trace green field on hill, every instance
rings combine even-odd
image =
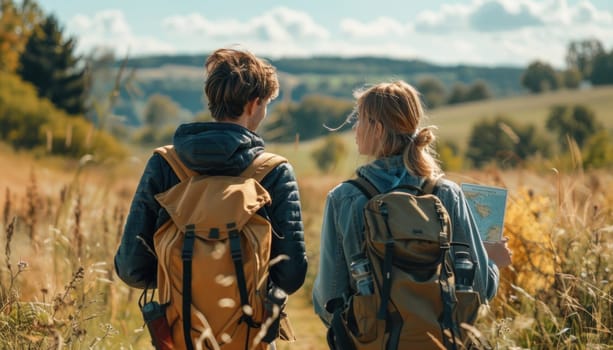
[[[597,118],[609,130],[613,130],[613,85],[582,90],[566,90],[533,95],[528,95],[483,101],[442,107],[427,111],[428,119],[422,122],[422,126],[435,125],[439,128],[435,132],[439,140],[455,142],[461,149],[465,149],[474,124],[486,118],[493,118],[500,115],[504,115],[520,124],[533,124],[541,130],[545,130],[545,122],[550,112],[551,107],[555,105],[571,105],[581,104],[587,106],[595,112]],[[284,144],[268,144],[269,150],[282,154],[292,161],[300,175],[313,175],[319,173],[310,153],[323,143],[323,137],[312,141]],[[334,171],[344,175],[350,175],[355,167],[365,161],[364,157],[357,156],[353,134],[347,126],[342,132],[338,132],[345,142],[348,156],[335,166]]]
[[[570,105],[583,104],[594,111],[597,119],[601,121],[607,129],[613,129],[613,85],[582,90],[565,90],[533,95],[528,95],[469,103],[453,106],[447,106],[428,111],[430,118],[429,122],[439,127],[438,134],[441,139],[456,141],[462,148],[468,142],[473,124],[485,118],[492,118],[499,115],[504,115],[521,124],[533,124],[544,130],[546,120],[553,105]]]

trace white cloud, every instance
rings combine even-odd
[[[197,13],[185,15],[175,15],[164,19],[162,23],[165,30],[172,36],[191,36],[195,37],[203,35],[214,40],[245,39],[286,42],[294,40],[325,40],[329,38],[330,34],[327,29],[315,22],[308,14],[283,7],[279,7],[244,22],[233,20],[210,20]]]
[[[138,36],[134,34],[123,13],[119,10],[105,10],[98,13],[91,17],[84,15],[77,15],[68,21],[66,29],[70,34],[78,37],[79,50],[83,52],[88,52],[98,47],[104,47],[113,48],[117,54],[122,55],[127,52],[139,54],[156,53],[171,53],[175,52],[175,48],[171,45],[155,38],[146,36]]]
[[[470,27],[475,30],[480,31],[499,31],[512,30],[521,28],[541,25],[542,21],[531,11],[530,7],[522,4],[516,4],[515,8],[507,8],[503,2],[498,2],[494,1],[485,3],[478,7],[470,14],[469,19]]]
[[[535,13],[539,8],[537,3],[532,0],[496,0],[492,1],[474,0],[470,3],[464,4],[442,5],[437,11],[429,10],[420,13],[417,17],[415,23],[416,30],[424,32],[441,33],[447,33],[457,31],[501,31],[518,29],[523,27],[540,25],[543,21]]]
[[[474,12],[477,6],[476,2],[471,4],[466,4],[442,5],[438,11],[428,10],[422,12],[417,15],[415,21],[415,30],[419,32],[442,33],[447,33],[457,31],[463,31],[468,29],[468,18],[470,13]]]
[[[441,63],[471,63],[491,65],[509,64],[525,65],[536,58],[563,68],[566,48],[570,41],[594,38],[601,40],[606,49],[613,49],[613,17],[611,13],[597,9],[587,0],[571,5],[565,0],[473,0],[464,4],[445,4],[434,10],[424,11],[406,19],[387,16],[366,21],[349,18],[339,19],[338,26],[326,28],[308,13],[284,7],[277,7],[244,20],[208,18],[199,13],[168,16],[160,22],[161,33],[136,33],[121,11],[115,10],[104,11],[92,16],[79,15],[69,20],[67,28],[73,35],[78,34],[80,47],[90,48],[101,45],[112,46],[120,52],[130,49],[130,54],[165,53],[203,53],[222,46],[240,45],[257,54],[275,58],[287,56],[331,55],[345,56],[368,55],[423,59]]]
[[[381,17],[369,22],[363,22],[353,19],[344,18],[340,22],[340,28],[342,33],[352,39],[375,38],[384,38],[403,36],[413,31],[412,28],[408,23],[404,24],[390,17]]]

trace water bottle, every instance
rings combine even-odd
[[[455,253],[454,265],[456,276],[456,290],[461,291],[472,291],[472,286],[474,278],[475,270],[473,261],[472,261],[470,253],[466,251],[459,251]]]
[[[352,257],[352,261],[350,265],[351,274],[356,283],[358,295],[370,295],[374,294],[374,285],[373,278],[371,272],[370,262],[363,253],[359,253]]]
[[[164,307],[155,301],[151,301],[143,305],[141,310],[146,324],[151,336],[153,345],[156,350],[170,350],[174,348],[170,327],[166,319]]]

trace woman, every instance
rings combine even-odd
[[[380,192],[386,192],[400,185],[422,186],[425,179],[443,175],[429,147],[435,138],[430,127],[417,128],[424,115],[418,92],[403,80],[390,83],[380,83],[365,90],[356,92],[357,105],[352,119],[357,119],[354,128],[359,153],[375,159],[371,162],[358,168],[357,175],[366,179]],[[350,274],[351,258],[361,251],[364,228],[363,208],[368,198],[353,184],[341,183],[329,192],[326,202],[322,226],[319,269],[313,289],[313,299],[315,311],[329,328],[333,315],[324,307],[328,301],[352,294],[357,288]],[[476,261],[473,289],[480,294],[481,300],[488,300],[494,297],[497,290],[499,276],[497,266],[489,259],[464,196],[457,184],[444,178],[439,183],[436,193],[449,213],[451,221],[454,242],[467,243]]]

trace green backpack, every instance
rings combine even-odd
[[[353,275],[359,290],[348,297],[333,299],[326,304],[326,310],[334,315],[328,333],[328,342],[331,348],[344,350],[359,349],[463,349],[468,347],[468,327],[462,324],[472,325],[476,319],[481,301],[478,293],[470,287],[465,290],[456,290],[456,275],[451,250],[453,240],[450,218],[440,199],[432,193],[438,188],[438,179],[427,179],[422,187],[401,186],[381,195],[366,179],[359,178],[347,181],[357,187],[369,198],[364,209],[365,227],[362,256],[371,267],[360,271],[368,278],[359,280]],[[454,247],[455,252],[469,258],[466,263],[476,265],[468,246],[464,244]],[[369,290],[359,291],[370,279],[372,284]]]

